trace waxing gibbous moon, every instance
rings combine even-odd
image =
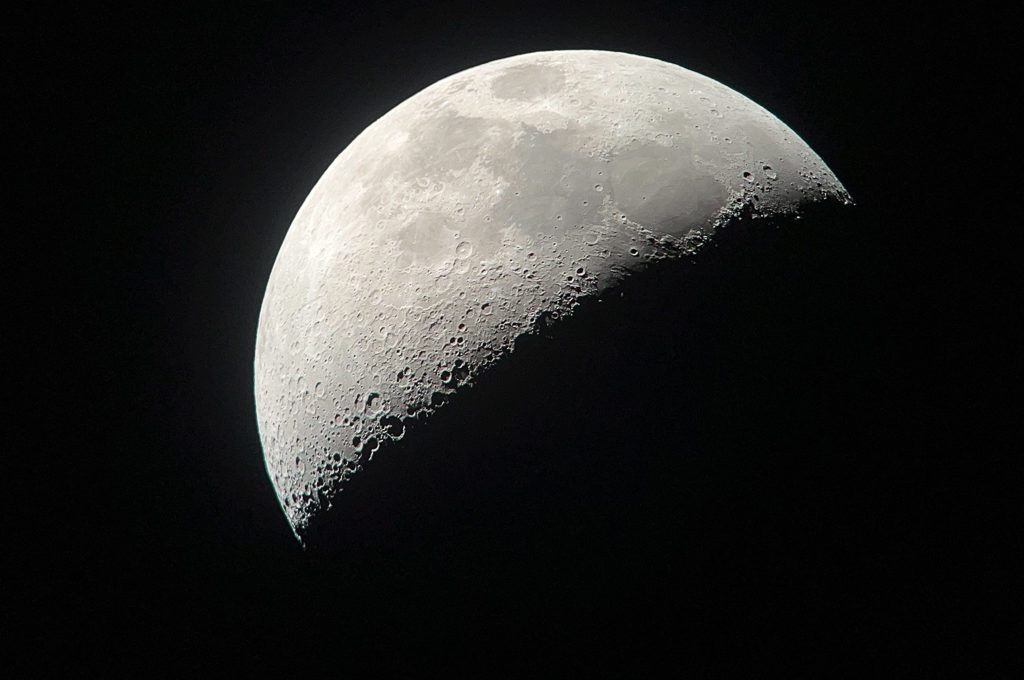
[[[267,470],[292,528],[299,537],[361,468],[387,453],[389,444],[404,437],[410,419],[425,420],[511,350],[519,336],[571,314],[581,299],[601,293],[654,262],[690,256],[738,215],[792,215],[815,201],[851,202],[846,190],[819,157],[786,125],[746,97],[711,79],[669,63],[630,54],[601,51],[551,51],[500,59],[454,74],[410,97],[364,130],[325,171],[297,213],[274,264],[260,312],[254,366],[256,410]]]

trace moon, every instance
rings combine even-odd
[[[850,195],[825,164],[794,131],[756,103],[712,79],[670,63],[626,53],[575,50],[530,53],[490,62],[449,76],[410,97],[364,130],[334,161],[312,189],[292,222],[273,266],[260,312],[254,363],[256,413],[267,471],[292,529],[299,539],[360,470],[406,434],[410,422],[426,420],[513,350],[516,338],[571,315],[584,298],[601,294],[658,261],[686,260],[738,216],[795,215],[814,202],[851,203]]]

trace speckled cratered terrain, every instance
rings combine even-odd
[[[822,161],[791,129],[757,104],[713,80],[669,63],[628,54],[599,51],[561,51],[526,54],[492,62],[447,77],[397,106],[359,135],[324,173],[296,215],[274,265],[261,310],[255,357],[255,403],[267,468],[290,524],[300,539],[312,519],[331,508],[331,500],[361,467],[388,453],[389,443],[404,437],[409,419],[425,420],[512,348],[517,337],[571,314],[582,298],[603,292],[654,261],[690,256],[738,214],[782,216],[818,201],[850,202],[845,189]]]

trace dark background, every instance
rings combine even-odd
[[[246,9],[74,6],[12,16],[6,25],[13,207],[8,250],[7,335],[13,342],[11,438],[5,561],[17,576],[4,582],[7,665],[33,675],[45,668],[250,675],[322,666],[336,673],[446,670],[483,676],[545,671],[640,673],[668,666],[698,675],[862,668],[900,675],[923,670],[994,678],[1021,631],[1012,596],[1019,589],[1021,467],[1011,441],[1020,437],[1017,280],[996,265],[1016,262],[1011,232],[1021,172],[998,165],[1012,146],[998,54],[1005,23],[927,10],[896,13],[834,3],[484,3],[295,6],[258,3]],[[298,207],[326,166],[366,126],[401,101],[450,73],[520,52],[572,48],[622,50],[673,62],[717,79],[772,111],[804,138],[845,183],[858,205],[780,228],[755,223],[735,225],[695,265],[655,271],[543,337],[528,338],[506,364],[354,479],[313,550],[303,551],[292,536],[263,467],[252,396],[252,359],[259,306],[276,252]]]

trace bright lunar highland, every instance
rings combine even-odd
[[[410,420],[424,421],[513,349],[516,338],[572,314],[581,299],[602,293],[659,260],[685,260],[736,217],[793,215],[815,202],[850,203],[846,190],[820,158],[785,124],[749,99],[714,80],[669,63],[630,54],[601,51],[551,51],[501,59],[454,74],[412,96],[365,129],[330,165],[301,206],[284,240],[270,276],[259,318],[254,367],[256,411],[266,466],[288,520],[299,538],[359,470],[405,436]]]

